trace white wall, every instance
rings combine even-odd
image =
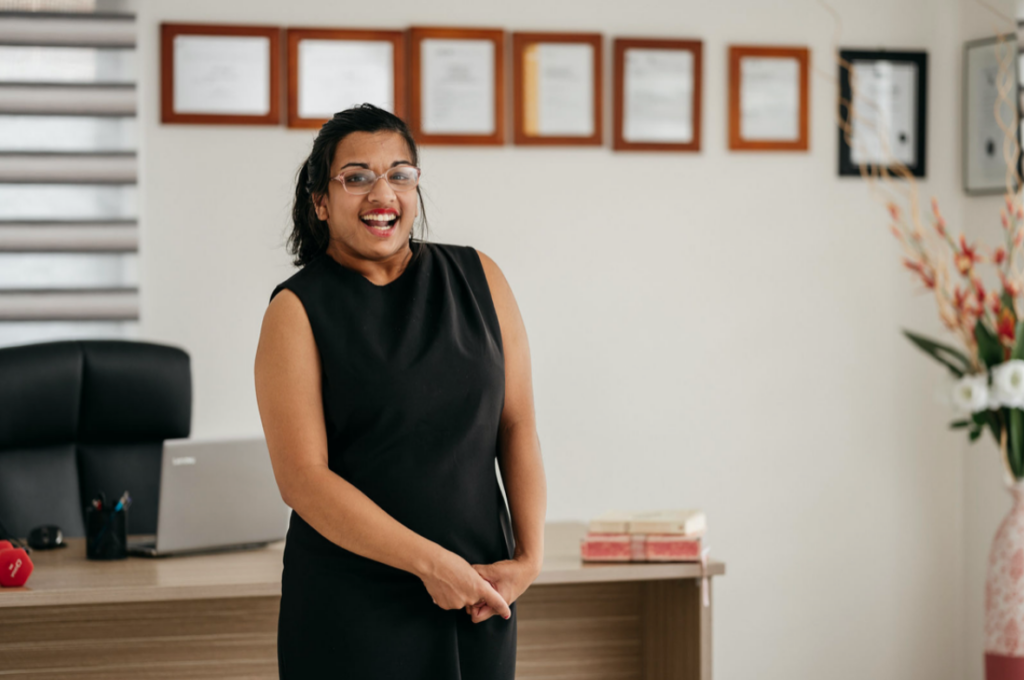
[[[457,25],[699,38],[705,43],[704,152],[693,155],[611,153],[610,149],[425,148],[421,154],[434,241],[472,244],[495,258],[511,281],[530,332],[538,416],[549,483],[549,519],[585,519],[608,508],[700,506],[709,514],[713,555],[728,562],[728,575],[715,583],[715,666],[718,679],[962,677],[963,673],[962,436],[944,431],[949,413],[935,397],[943,374],[899,335],[899,327],[940,334],[929,298],[913,296],[882,207],[872,202],[860,179],[837,179],[832,18],[812,0],[594,3],[527,0],[502,5],[453,1],[372,3],[146,0],[139,12],[142,60],[142,335],[188,348],[194,363],[196,436],[259,433],[251,367],[261,318],[272,288],[292,272],[283,248],[295,171],[309,149],[313,133],[275,128],[163,126],[158,123],[158,24],[163,21],[404,28],[410,25]],[[926,49],[930,54],[929,176],[922,193],[943,196],[947,215],[960,215],[958,81],[962,3],[957,0],[835,0],[842,19],[842,46]],[[726,53],[728,43],[803,44],[813,49],[811,153],[729,153],[726,148]],[[659,215],[645,223],[637,210]]]

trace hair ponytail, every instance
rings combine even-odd
[[[330,234],[328,224],[318,218],[314,201],[316,197],[326,194],[330,180],[330,171],[336,146],[344,137],[353,132],[369,132],[391,131],[401,135],[409,147],[413,163],[418,165],[418,151],[411,133],[405,123],[395,115],[370,104],[363,104],[336,114],[321,127],[309,156],[298,171],[292,215],[293,228],[286,244],[296,266],[304,266],[325,252],[330,242]],[[419,205],[420,241],[425,240],[427,226],[422,194],[417,186]]]
[[[309,185],[309,161],[299,169],[292,213],[293,229],[288,241],[288,250],[294,257],[294,265],[303,266],[325,252],[329,243],[329,230],[327,224],[318,218]]]

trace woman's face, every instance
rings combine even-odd
[[[317,217],[328,224],[333,248],[341,248],[346,255],[369,260],[380,261],[401,253],[407,248],[413,223],[418,214],[417,193],[415,189],[396,192],[385,179],[380,179],[372,187],[369,193],[360,195],[349,194],[340,181],[330,180],[326,194],[315,198]],[[332,177],[355,170],[368,169],[380,176],[396,165],[413,165],[412,154],[403,137],[395,132],[384,131],[375,133],[355,132],[350,134],[337,143],[330,172]]]

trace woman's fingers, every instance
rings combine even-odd
[[[506,619],[510,618],[511,614],[510,608],[502,596],[488,583],[485,587],[484,596],[485,604],[494,609],[496,613]]]
[[[496,611],[488,605],[480,605],[480,608],[471,615],[471,620],[474,624],[483,622],[496,615]]]

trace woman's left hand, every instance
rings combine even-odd
[[[515,559],[510,559],[488,564],[473,564],[473,568],[498,591],[505,601],[510,605],[522,594],[537,577],[539,569],[531,563]],[[484,602],[466,606],[465,610],[471,617],[473,623],[479,623],[496,614],[495,610]]]

